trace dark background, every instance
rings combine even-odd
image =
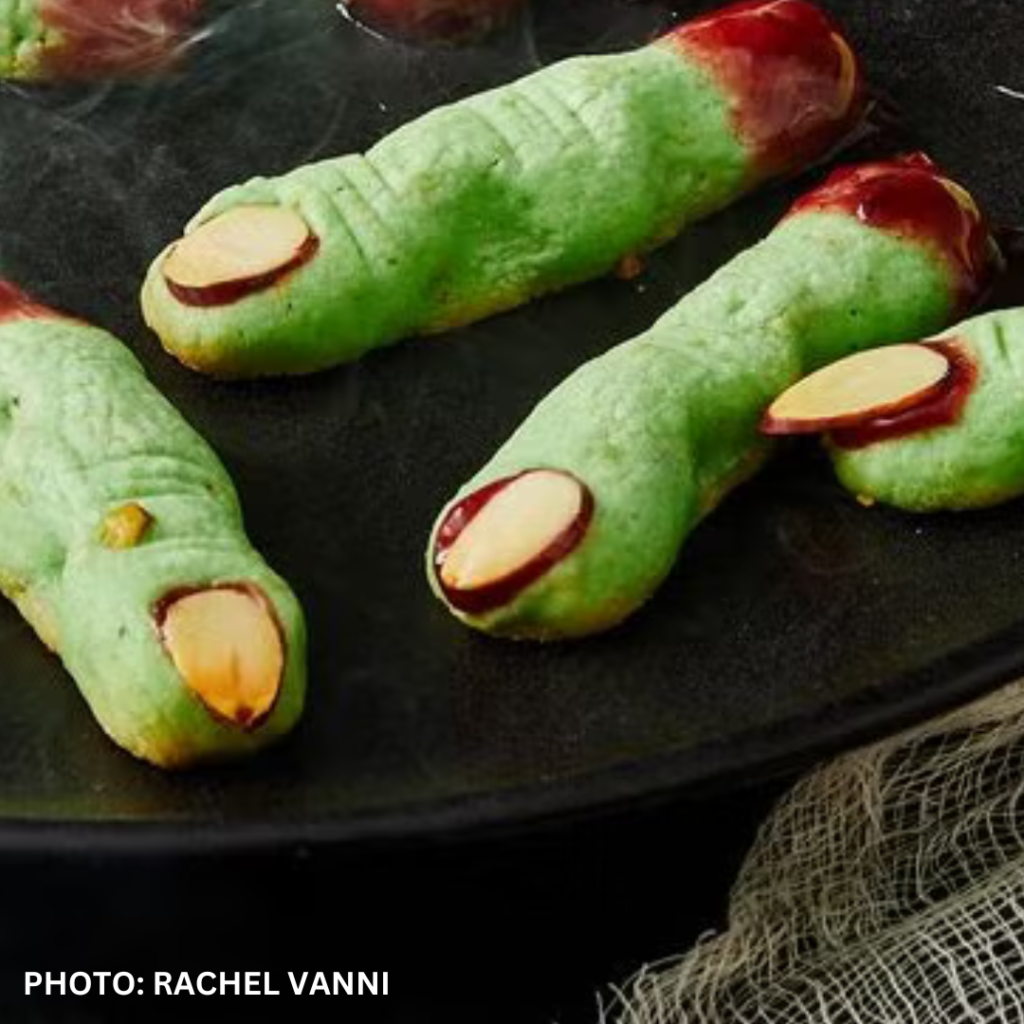
[[[726,888],[753,829],[794,766],[776,765],[776,776],[730,780],[730,788],[622,804],[604,814],[562,814],[473,836],[442,835],[376,843],[285,842],[263,853],[229,854],[212,845],[192,853],[126,852],[63,835],[49,853],[10,842],[0,856],[0,1017],[5,1020],[138,1020],[142,1012],[109,999],[99,1005],[19,999],[23,970],[203,970],[389,970],[393,995],[388,1000],[330,1003],[332,1020],[594,1020],[597,989],[691,943],[699,931],[723,922]],[[874,0],[822,0],[843,18],[876,87],[902,113],[906,127],[975,192],[994,219],[1007,226],[1022,224],[1019,158],[1024,152],[1024,102],[996,90],[997,85],[1024,91],[1018,53],[1024,14],[1016,0],[926,0],[880,5]],[[95,266],[129,257],[140,266],[199,190],[177,161],[154,144],[137,188],[117,179],[118,210],[90,201],[111,184],[89,178],[110,165],[102,153],[82,164],[81,223],[96,247],[60,257],[37,245],[50,213],[36,198],[48,181],[66,178],[59,145],[33,163],[32,177],[11,174],[41,116],[50,131],[66,132],[77,153],[127,143],[92,131],[108,98],[55,92],[44,97],[7,96],[7,134],[0,142],[4,267],[21,269],[39,296],[101,321],[131,340],[140,338],[130,274],[95,287]],[[528,41],[546,61],[576,49],[603,49],[638,39],[673,13],[668,4],[624,4],[612,0],[538,2]],[[452,89],[453,75],[464,67],[466,89],[488,75],[498,82],[520,64],[525,38],[517,28],[477,53],[409,53],[426,71],[418,95],[386,97],[388,103],[426,107]],[[261,424],[218,420],[216,389],[189,414],[215,437],[244,493],[264,488],[266,472],[248,461],[240,437]],[[744,217],[766,225],[786,201],[782,193],[714,221],[696,234],[709,267],[740,243]],[[146,1016],[266,1019],[269,1002],[146,1000]],[[198,109],[227,101],[251,113],[250,100],[234,92],[224,101],[218,69],[224,43],[216,37],[194,55],[204,87],[189,96]],[[647,292],[615,327],[626,336],[663,305],[679,282],[656,263]],[[168,128],[146,93],[120,94],[122,109],[135,103],[133,130],[149,146]],[[297,100],[296,84],[283,78],[279,92],[263,95],[269,117],[280,106],[332,110],[326,91]],[[957,548],[960,526],[940,525],[920,559],[938,564],[946,544],[969,570],[971,546]],[[307,139],[301,117],[290,127],[278,117],[281,149],[317,157],[329,138]],[[214,118],[204,148],[209,173],[231,180],[228,154],[216,155],[228,121]],[[93,767],[90,739],[74,739],[62,764],[71,774]],[[269,539],[286,506],[269,500],[254,516],[253,532]],[[973,539],[975,562],[1005,563],[997,585],[1010,587],[1015,563]],[[927,636],[955,635],[963,626],[948,605],[938,605]],[[43,765],[59,774],[63,752],[58,743],[30,763],[7,761],[8,774]],[[180,372],[147,351],[146,362],[158,383],[173,392]],[[239,117],[235,144],[258,147],[258,119]],[[383,457],[403,458],[414,435],[391,430]],[[1011,537],[1018,506],[982,522]],[[784,473],[761,484],[759,502],[772,503],[774,487],[792,487]],[[235,25],[255,51],[260,45],[259,20]],[[588,290],[562,307],[566,324],[596,293]],[[470,442],[485,451],[498,424],[484,422]],[[536,384],[526,376],[511,381],[526,402]],[[394,678],[382,684],[390,694],[416,682]],[[206,829],[216,832],[218,808],[205,807]],[[127,219],[145,227],[127,239],[120,224]],[[709,543],[712,554],[728,542],[728,527]],[[999,608],[1011,625],[1015,608],[1011,594]],[[357,431],[373,427],[353,414],[346,425]],[[78,715],[50,701],[50,716]],[[115,793],[122,777],[118,768],[105,779]],[[246,817],[259,816],[255,796],[245,806]],[[683,16],[701,5],[677,4],[674,11]],[[744,656],[753,673],[758,656],[749,649]],[[484,703],[470,702],[467,711],[486,714]],[[956,568],[941,585],[955,591]],[[529,710],[520,706],[521,725],[531,725]],[[295,1019],[319,1019],[306,1006]],[[377,379],[386,361],[365,372]],[[317,400],[317,384],[302,399]]]
[[[561,820],[527,831],[499,832],[468,842],[437,841],[343,849],[295,847],[270,855],[122,859],[89,854],[7,859],[0,893],[5,927],[0,946],[0,1019],[15,1021],[135,1021],[148,1019],[447,1022],[559,1021],[568,1024],[597,1021],[598,997],[610,1001],[612,988],[645,964],[678,953],[702,931],[723,926],[725,892],[758,821],[783,783],[779,780],[713,799],[651,807],[615,819]],[[24,970],[129,970],[144,977],[150,992],[152,971],[270,970],[276,987],[287,990],[286,971],[389,970],[389,998],[306,999],[285,1010],[275,998],[20,998]]]

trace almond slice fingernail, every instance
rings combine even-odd
[[[538,469],[501,479],[466,497],[449,512],[438,532],[434,558],[435,571],[440,587],[454,608],[477,613],[502,606],[564,559],[582,541],[592,517],[594,503],[589,489],[570,474],[558,470]]]
[[[188,591],[169,596],[158,609],[157,616],[162,642],[185,683],[216,717],[244,728],[252,728],[265,719],[274,706],[283,680],[285,653],[281,630],[266,598],[254,587],[240,586]]]
[[[950,362],[946,355],[935,347],[918,344],[902,344],[855,354],[830,365],[806,377],[788,389],[773,402],[761,420],[762,433],[774,435],[816,433],[852,427],[862,423],[902,412],[931,399],[951,381]]]
[[[851,109],[857,97],[860,78],[860,72],[857,59],[852,49],[845,39],[835,31],[829,35],[839,54],[841,63],[839,80],[837,105],[840,111],[844,112]]]
[[[306,222],[295,210],[280,206],[245,205],[233,208],[201,224],[173,245],[163,263],[162,271],[171,293],[183,303],[199,306],[225,305],[267,288],[312,258],[320,244]]]

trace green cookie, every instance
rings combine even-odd
[[[864,501],[877,501],[907,510],[924,512],[948,509],[967,509],[993,505],[1024,493],[1024,335],[1024,309],[995,312],[966,321],[940,338],[964,354],[973,370],[973,381],[969,383],[965,401],[951,422],[851,449],[830,445],[836,472],[842,484]]]
[[[467,624],[493,634],[540,639],[580,636],[612,626],[642,605],[669,572],[686,537],[732,488],[755,472],[772,451],[771,442],[757,433],[761,414],[775,396],[810,370],[857,350],[937,329],[977,292],[988,269],[992,243],[964,194],[918,157],[906,161],[845,169],[804,199],[767,238],[732,261],[665,315],[651,330],[583,366],[546,397],[487,465],[467,483],[437,521],[428,552],[429,577],[436,594]],[[503,493],[504,511],[483,513]],[[581,496],[575,500],[565,480],[575,480]]]
[[[337,364],[409,335],[445,330],[516,306],[542,294],[607,273],[623,261],[665,242],[692,221],[732,202],[765,178],[800,166],[833,146],[859,117],[862,105],[857,61],[830,21],[804,0],[764,0],[702,18],[635,52],[568,59],[506,86],[430,112],[386,137],[368,152],[305,166],[277,179],[258,178],[215,196],[191,222],[185,236],[155,259],[142,290],[144,317],[169,351],[190,367],[220,375],[302,373]],[[254,219],[268,210],[287,211],[276,227]]]
[[[247,542],[235,490],[214,453],[149,383],[131,352],[107,333],[33,304],[10,285],[0,287],[0,591],[13,600],[44,641],[59,654],[102,727],[114,741],[139,757],[168,768],[253,752],[288,732],[301,714],[305,687],[305,631],[301,609],[288,587]]]

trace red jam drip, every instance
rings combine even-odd
[[[17,319],[66,319],[63,315],[41,304],[35,302],[19,288],[10,282],[0,279],[0,322]]]
[[[806,0],[746,0],[685,23],[663,38],[710,69],[732,99],[735,130],[755,155],[759,176],[782,173],[798,167],[828,151],[853,128],[865,112],[864,82],[857,59],[832,20]]]
[[[577,479],[583,495],[581,509],[575,520],[542,551],[516,570],[484,586],[467,591],[447,586],[441,573],[446,555],[461,534],[490,501],[511,484],[522,477],[538,470],[530,469],[495,481],[470,494],[451,509],[439,528],[435,542],[433,565],[436,579],[447,599],[454,608],[469,614],[481,614],[507,604],[525,588],[543,576],[578,547],[586,534],[593,517],[595,505],[592,493],[587,486]],[[569,477],[564,471],[554,470]]]
[[[171,294],[182,304],[200,308],[208,308],[231,305],[251,295],[267,290],[282,281],[315,257],[320,247],[320,240],[316,235],[310,234],[294,256],[284,264],[270,271],[252,277],[226,281],[214,285],[199,287],[179,284],[165,275],[164,279]]]
[[[202,0],[40,0],[39,13],[44,22],[63,36],[63,45],[46,54],[47,72],[59,77],[83,77],[110,72],[136,72],[154,69],[164,65],[178,49],[193,24]]]
[[[848,213],[866,225],[923,242],[940,253],[952,272],[955,301],[961,310],[971,307],[987,289],[1000,263],[998,250],[984,218],[967,193],[944,176],[926,155],[917,153],[894,160],[839,168],[819,187],[796,202],[789,212],[789,216],[810,210],[830,210]]]
[[[926,346],[941,352],[949,362],[947,374],[930,395],[920,402],[902,411],[829,433],[832,440],[839,448],[856,450],[881,441],[902,437],[958,422],[977,378],[977,366],[962,344],[954,340],[931,342]]]

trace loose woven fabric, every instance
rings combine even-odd
[[[1024,684],[1023,680],[957,712],[835,760],[809,775],[780,803],[762,829],[734,885],[725,933],[705,940],[679,960],[644,971],[621,990],[602,1018],[622,1024],[721,1024],[727,1022],[786,1024],[919,1024],[1024,1022]]]

